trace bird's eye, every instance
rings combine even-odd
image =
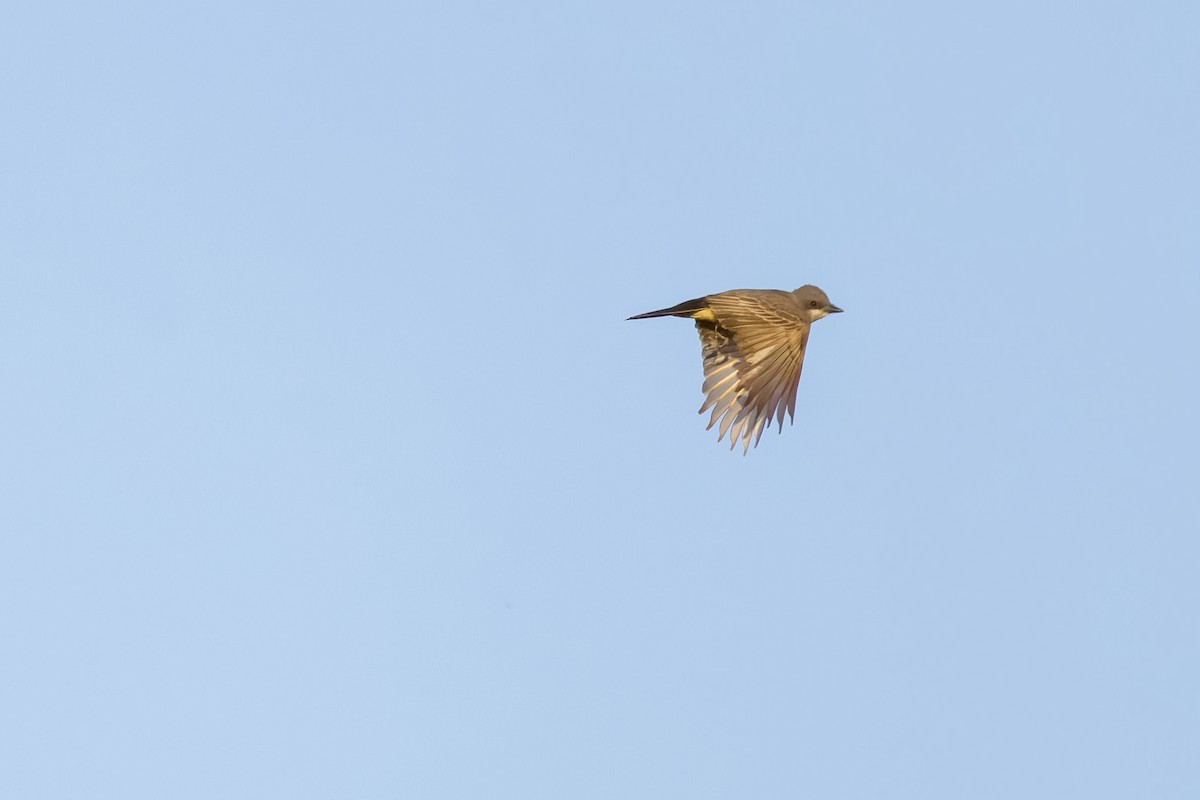
[[[813,308],[817,308],[818,306],[818,302],[814,300],[810,301],[810,307]]]

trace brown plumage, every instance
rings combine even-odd
[[[810,284],[789,292],[777,290],[734,290],[690,300],[672,307],[630,317],[634,319],[668,316],[694,318],[701,340],[705,381],[702,390],[707,395],[699,413],[712,409],[708,429],[719,423],[718,442],[728,433],[732,450],[740,439],[747,453],[752,441],[756,447],[764,429],[777,420],[781,432],[785,410],[793,421],[797,388],[812,321],[843,310],[831,304],[825,292]]]

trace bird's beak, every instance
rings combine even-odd
[[[827,309],[827,313],[842,313],[844,309],[834,306],[830,305]]]

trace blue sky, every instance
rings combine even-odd
[[[1200,8],[1192,3],[205,3],[49,3],[10,8],[0,29],[0,353],[6,402],[0,430],[0,638],[0,792],[9,797],[232,798],[1192,798],[1200,796],[1199,472],[1200,122]],[[793,425],[742,458],[703,430],[699,344],[690,322],[623,318],[718,290],[820,285],[846,312],[814,326]]]

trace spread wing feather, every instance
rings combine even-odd
[[[807,320],[800,317],[791,297],[782,292],[739,291],[706,297],[715,319],[695,321],[701,341],[705,379],[703,388],[706,398],[699,413],[712,409],[708,429],[718,424],[718,441],[728,433],[732,450],[740,440],[746,453],[752,442],[756,447],[764,429],[778,420],[781,431],[785,412],[794,421],[795,399],[810,327]]]

